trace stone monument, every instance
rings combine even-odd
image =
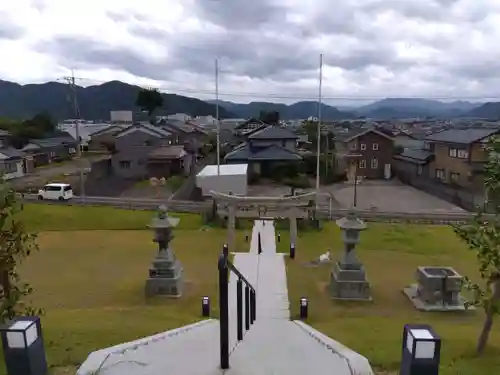
[[[168,215],[166,206],[160,206],[158,210],[157,217],[153,218],[149,226],[154,230],[155,234],[154,242],[158,243],[159,252],[153,261],[152,266],[149,270],[149,277],[146,282],[145,291],[146,298],[157,295],[176,298],[182,296],[183,286],[183,268],[169,245],[173,238],[172,229],[178,225],[180,219],[171,217]]]
[[[473,310],[474,306],[467,306],[467,300],[460,294],[462,287],[462,283],[463,277],[451,267],[430,266],[417,267],[416,276],[417,283],[406,287],[403,291],[417,309],[421,311],[464,311],[468,309]]]
[[[358,218],[354,211],[350,211],[347,216],[336,221],[337,224],[342,231],[342,237],[344,244],[344,252],[343,259],[336,262],[331,273],[330,286],[330,293],[332,298],[338,300],[367,301],[372,300],[370,283],[367,280],[365,270],[359,259],[357,257],[355,251],[355,247],[360,238],[360,232],[366,228],[366,224]]]

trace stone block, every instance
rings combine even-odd
[[[330,294],[332,299],[341,300],[364,301],[371,301],[372,299],[370,284],[366,278],[366,274],[364,268],[362,267],[356,270],[343,268],[341,263],[337,262],[331,273],[330,282]]]
[[[182,297],[184,282],[183,267],[169,270],[160,270],[150,269],[150,277],[146,280],[145,291],[146,297],[161,296],[176,298]],[[168,275],[162,273],[169,271]]]

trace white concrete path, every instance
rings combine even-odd
[[[236,343],[236,277],[230,278],[231,302],[230,328],[231,342],[230,369],[222,372],[228,375],[301,375],[305,374],[324,375],[372,375],[371,369],[366,359],[335,342],[322,344],[300,325],[290,320],[289,304],[284,254],[276,253],[275,229],[273,221],[258,221],[254,225],[249,254],[235,254],[234,264],[257,289],[257,319],[240,343]],[[351,362],[347,359],[352,352],[362,371],[353,371]],[[258,235],[259,231],[261,236],[262,254],[258,255]],[[335,345],[340,349],[335,352]]]

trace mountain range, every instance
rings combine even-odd
[[[491,103],[489,111],[482,110],[483,104],[464,101],[455,101],[450,103],[434,100],[414,98],[386,98],[364,106],[339,109],[322,103],[321,112],[322,119],[329,120],[368,118],[385,120],[396,118],[440,118],[473,117],[500,118],[500,103]],[[241,104],[225,101],[219,101],[219,105],[240,117],[246,118],[251,117],[257,117],[261,111],[279,111],[281,119],[289,119],[306,118],[310,116],[317,116],[318,110],[318,102],[309,101],[305,102],[299,102],[289,105],[280,103],[258,102],[252,102],[248,104]],[[217,101],[208,101],[214,105]],[[470,111],[475,111],[472,115]]]
[[[476,103],[465,101],[443,102],[435,100],[412,98],[386,98],[367,105],[355,108],[342,107],[341,109],[322,103],[321,108],[321,117],[325,120],[334,120],[364,118],[370,118],[383,120],[395,118],[479,118],[500,120],[500,102]],[[61,120],[75,117],[70,100],[70,89],[68,85],[57,82],[50,82],[42,84],[30,84],[22,85],[12,82],[0,80],[0,117],[5,117],[22,119],[29,118],[40,112],[47,112],[56,119]],[[84,87],[76,86],[77,94],[81,117],[90,120],[108,120],[111,110],[140,110],[135,105],[136,96],[141,87],[117,81],[111,81],[100,85]],[[289,105],[281,103],[263,102],[254,102],[243,104],[219,100],[219,118],[243,118],[258,117],[262,111],[279,111],[281,119],[304,119],[318,114],[318,101],[302,101]],[[162,93],[165,106],[157,111],[157,115],[167,115],[177,113],[184,113],[194,116],[216,115],[216,101],[204,101],[199,99],[173,94]]]
[[[24,119],[29,118],[38,113],[46,111],[57,120],[61,120],[75,117],[71,102],[71,95],[69,85],[57,82],[50,82],[42,84],[34,84],[20,85],[16,83],[0,80],[0,117]],[[109,120],[111,110],[125,110],[140,111],[135,105],[137,94],[141,88],[139,86],[131,85],[118,81],[112,81],[99,85],[84,87],[76,86],[76,91],[81,117],[90,120]],[[165,108],[157,111],[158,116],[178,113],[184,113],[197,116],[215,115],[215,106],[199,99],[163,93]],[[220,107],[220,118],[229,118],[237,116]]]

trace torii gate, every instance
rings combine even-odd
[[[228,215],[228,246],[230,251],[235,251],[235,231],[236,217],[241,217],[261,219],[271,217],[288,217],[290,222],[290,237],[291,243],[295,244],[297,239],[297,218],[308,218],[315,205],[310,203],[315,201],[316,192],[312,192],[300,195],[276,197],[239,196],[211,191],[210,194],[216,202],[225,205],[222,209],[217,208],[219,215]]]

